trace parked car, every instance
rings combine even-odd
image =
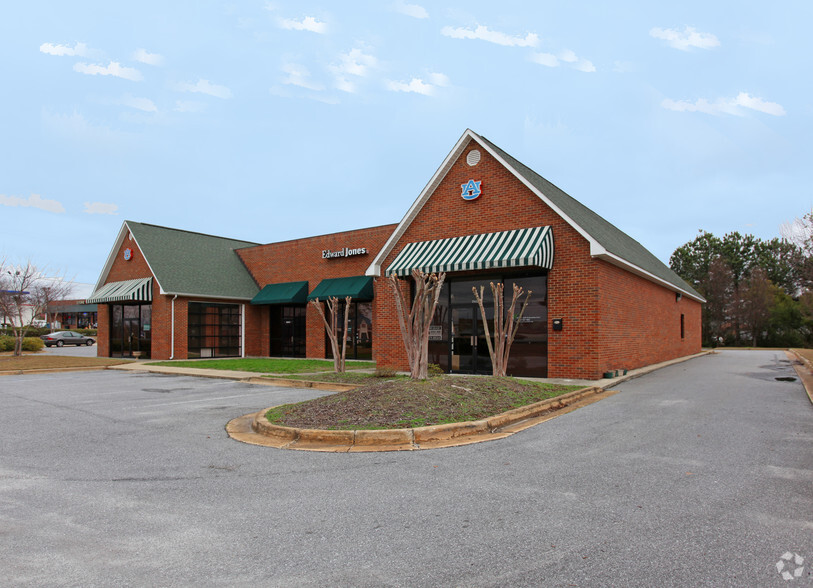
[[[48,348],[54,345],[61,347],[65,345],[85,345],[90,346],[96,343],[94,339],[72,331],[62,331],[44,335],[40,337]]]

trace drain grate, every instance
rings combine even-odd
[[[789,382],[793,382],[797,380],[797,378],[793,377],[776,377],[775,380],[780,381]]]

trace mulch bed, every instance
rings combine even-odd
[[[376,379],[360,388],[296,404],[277,407],[268,412],[269,421],[279,425],[301,428],[336,429],[369,429],[406,428],[483,419],[515,408],[564,394],[580,387],[546,384],[517,380],[512,378],[439,376],[420,381],[405,379]]]

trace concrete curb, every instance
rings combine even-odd
[[[626,375],[612,379],[598,380],[594,386],[588,386],[557,397],[515,409],[477,421],[404,429],[388,429],[336,431],[286,427],[270,424],[264,416],[272,407],[234,419],[227,424],[226,429],[229,435],[236,440],[252,444],[287,449],[333,452],[358,452],[418,450],[456,446],[503,438],[616,393],[607,389],[611,386],[668,366],[713,353],[710,349],[700,353],[629,371]],[[302,386],[304,381],[298,380],[288,380],[291,384]]]
[[[281,448],[340,452],[416,450],[448,446],[501,438],[517,431],[508,432],[504,429],[580,402],[587,397],[599,394],[604,391],[596,387],[586,387],[557,397],[507,411],[483,420],[401,429],[351,430],[327,430],[287,427],[270,423],[264,416],[270,408],[239,418],[251,420],[250,427],[252,431],[267,438],[268,442],[261,444]]]
[[[19,370],[10,370],[0,371],[0,376],[21,375],[68,372],[93,371],[111,369],[115,366],[88,366],[86,367],[81,366],[77,367],[51,368]]]
[[[786,353],[802,383],[809,400],[813,405],[813,364],[809,360],[795,352],[793,349],[787,349]]]

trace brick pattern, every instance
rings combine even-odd
[[[668,358],[690,354],[700,350],[699,325],[700,305],[685,298],[676,306],[673,292],[590,256],[589,242],[472,139],[382,264],[382,273],[406,244],[461,235],[509,230],[520,227],[548,225],[552,227],[555,247],[554,266],[549,272],[548,289],[548,377],[599,378],[605,370],[626,367],[638,367]],[[391,292],[378,288],[376,313],[378,337],[373,345],[379,364],[405,370],[407,366]],[[643,318],[669,314],[670,325],[676,311],[674,306],[686,314],[686,337],[673,342],[670,331],[659,328],[665,321]],[[481,182],[481,197],[467,202],[461,198],[462,187],[471,179]],[[474,148],[481,152],[481,161],[473,167],[466,164],[466,155]],[[563,318],[563,331],[552,332],[550,320]],[[645,311],[635,310],[641,298],[646,298]],[[617,324],[626,321],[628,331]]]
[[[396,226],[391,224],[382,226],[299,239],[240,249],[236,251],[260,288],[268,284],[301,281],[308,281],[309,293],[324,279],[364,275],[370,264]],[[306,313],[306,356],[313,358],[324,358],[326,353],[324,324],[315,309],[308,305]],[[260,323],[251,327],[253,333],[258,334],[262,340],[251,346],[263,356],[269,356],[269,311],[267,306],[258,306],[256,316]],[[337,251],[346,247],[352,249],[367,248],[368,254],[323,259],[322,252],[326,250]],[[376,330],[380,324],[374,314],[373,327],[375,340],[377,336]]]
[[[384,271],[407,243],[544,225],[552,226],[555,246],[554,265],[548,276],[548,377],[597,379],[610,369],[631,369],[700,351],[700,304],[687,298],[677,299],[674,292],[608,263],[591,257],[588,241],[472,139],[381,265]],[[322,279],[362,275],[397,226],[393,224],[240,249],[236,251],[260,288],[267,284],[307,280],[311,292]],[[408,369],[392,290],[383,276],[375,279],[373,357],[381,367]],[[269,307],[245,305],[245,346],[247,355],[269,356]],[[152,340],[153,358],[168,358],[171,352],[171,297],[159,295],[157,281],[154,289]],[[150,276],[149,267],[134,242],[126,238],[117,255],[107,281],[116,281]],[[325,357],[324,326],[314,308],[308,307],[306,319],[307,357]],[[187,299],[179,297],[175,302],[175,358],[187,357]],[[107,305],[99,305],[99,355],[108,355],[109,314]],[[346,248],[367,248],[367,255],[323,259],[322,251]],[[481,197],[468,202],[461,198],[461,186],[470,180],[481,181]],[[466,154],[476,147],[481,153],[481,161],[473,167],[466,164]],[[563,319],[563,331],[551,331],[552,319]],[[123,261],[123,248],[133,247],[133,260]],[[684,321],[684,337],[680,336],[681,314]],[[408,281],[401,284],[408,291]]]

